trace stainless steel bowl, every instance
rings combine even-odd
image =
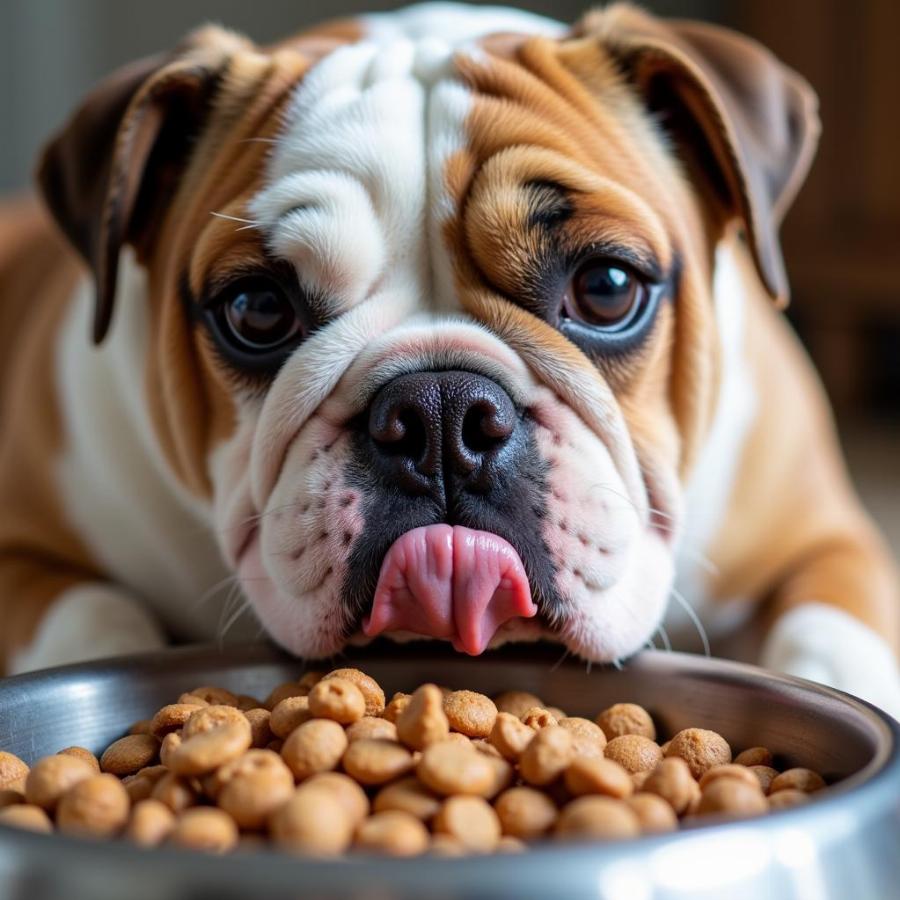
[[[558,661],[559,650],[521,646],[473,660],[437,649],[382,647],[352,654],[343,664],[360,664],[392,692],[429,680],[491,692],[514,688],[532,691],[573,714],[591,714],[617,700],[631,700],[649,708],[665,734],[690,725],[716,729],[737,748],[763,743],[779,755],[783,764],[805,764],[840,782],[813,804],[754,820],[701,826],[666,835],[603,845],[546,845],[524,855],[453,859],[315,861],[265,853],[218,858],[170,850],[142,851],[122,843],[96,843],[0,829],[0,900],[142,900],[146,898],[261,898],[316,897],[392,898],[585,897],[636,900],[655,898],[851,898],[863,900],[900,895],[900,726],[885,714],[849,696],[799,680],[772,675],[754,667],[674,653],[646,652],[619,671]],[[264,646],[218,651],[207,648],[179,649],[130,659],[67,667],[0,681],[0,747],[31,760],[75,743],[98,751],[121,734],[126,723],[143,718],[181,692],[203,683],[220,684],[237,691],[264,696],[275,683],[298,676],[304,666]]]

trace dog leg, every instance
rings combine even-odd
[[[900,670],[889,637],[899,638],[894,587],[889,578],[882,577],[891,570],[879,547],[863,547],[849,541],[843,545],[834,544],[812,558],[778,590],[773,605],[774,621],[762,649],[761,661],[764,666],[829,685],[868,700],[900,720]]]
[[[11,674],[91,659],[147,651],[164,647],[166,643],[162,630],[145,606],[117,587],[100,582],[86,582],[71,586],[57,596],[42,619],[30,642],[11,656],[9,668]]]

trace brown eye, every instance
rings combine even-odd
[[[245,352],[267,352],[279,346],[298,333],[301,324],[293,303],[275,283],[259,282],[242,285],[224,301],[222,312],[227,339],[239,349]]]
[[[626,327],[640,311],[647,293],[644,285],[630,269],[621,264],[607,260],[589,260],[578,269],[572,279],[564,303],[564,314],[575,320],[608,330],[618,330]]]

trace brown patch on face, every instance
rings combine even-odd
[[[272,140],[279,134],[281,111],[292,90],[312,62],[294,49],[280,49],[271,54],[239,54],[229,62],[209,123],[200,140],[167,215],[161,239],[148,263],[152,322],[147,381],[151,415],[166,458],[182,482],[195,494],[209,496],[211,489],[208,461],[211,451],[234,432],[236,421],[236,392],[240,379],[220,360],[204,327],[191,321],[183,302],[196,303],[211,284],[222,284],[239,274],[265,267],[265,251],[258,231],[211,213],[245,218],[247,205],[261,185]]]
[[[614,390],[641,459],[664,457],[686,473],[707,425],[713,397],[715,358],[709,276],[710,236],[702,212],[640,104],[626,86],[615,63],[595,40],[553,41],[537,38],[501,44],[501,56],[484,61],[461,57],[458,71],[475,96],[467,124],[468,145],[450,160],[445,176],[461,214],[444,227],[454,258],[463,307],[514,345],[529,346],[534,355],[546,354],[589,379],[603,379]],[[594,248],[619,247],[640,259],[652,260],[671,281],[677,295],[662,304],[649,338],[630,356],[596,365],[555,328],[559,302],[578,256]],[[554,222],[553,192],[567,208]]]
[[[84,580],[98,580],[99,572],[87,549],[67,525],[52,473],[63,442],[56,392],[55,342],[81,267],[36,203],[30,200],[0,209],[0,414],[3,429],[0,445],[0,671],[4,670],[12,654],[28,644],[47,609],[62,591]]]

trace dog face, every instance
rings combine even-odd
[[[512,34],[490,35],[469,9],[455,12],[452,28],[413,10],[402,35],[380,19],[325,28],[264,51],[223,31],[200,31],[169,59],[140,65],[88,104],[46,154],[41,176],[51,208],[96,271],[99,339],[110,321],[118,247],[131,242],[146,270],[150,311],[147,396],[161,449],[183,484],[207,502],[222,552],[268,632],[291,651],[316,658],[377,634],[432,636],[475,654],[491,643],[551,636],[585,659],[614,660],[640,648],[657,627],[667,602],[682,511],[682,486],[715,404],[717,348],[711,291],[713,246],[730,220],[743,222],[762,279],[774,297],[785,294],[774,225],[806,164],[808,135],[794,132],[775,149],[751,141],[774,122],[802,122],[807,90],[756,45],[738,44],[754,69],[743,81],[766,86],[769,106],[749,116],[745,82],[729,88],[733,36],[694,25],[681,33],[627,7],[615,7],[565,35],[553,24],[511,14]],[[85,133],[99,138],[98,116],[113,139],[105,154],[87,154]],[[83,194],[88,178],[105,188],[100,199]]]

